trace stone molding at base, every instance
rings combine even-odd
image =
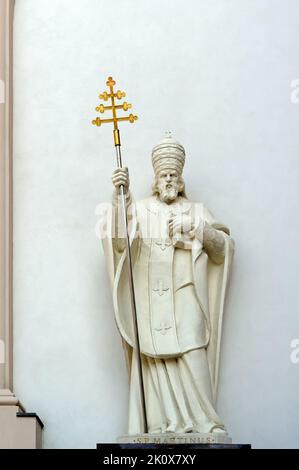
[[[9,390],[0,390],[0,406],[18,406],[23,409],[23,408],[19,403],[19,401],[15,395]]]
[[[42,432],[43,424],[39,418],[35,413],[26,413],[21,410],[19,406],[9,405],[2,405],[0,408],[0,449],[42,449]]]
[[[26,413],[24,408],[15,395],[9,389],[2,389],[0,392],[0,449],[37,449],[42,448],[42,430],[44,426],[39,417],[34,413]]]

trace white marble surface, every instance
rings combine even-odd
[[[185,192],[184,172],[185,148],[168,132],[152,151],[154,186],[152,195],[134,205],[127,168],[118,168],[113,172],[112,179],[115,190],[110,208],[102,215],[101,226],[105,227],[101,236],[111,282],[116,323],[123,340],[125,354],[130,372],[129,413],[128,434],[139,434],[146,429],[148,433],[167,432],[182,433],[193,432],[210,433],[215,428],[225,431],[225,425],[216,411],[216,402],[224,309],[224,305],[234,252],[234,240],[228,235],[229,228],[215,219],[203,204],[187,199]],[[139,359],[134,331],[129,288],[128,261],[124,238],[124,228],[120,216],[124,204],[128,206],[127,213],[131,214],[128,235],[131,240],[132,273],[134,281],[135,308],[134,312],[138,330],[138,346],[142,354]],[[146,418],[141,410],[139,397],[141,376],[143,384]],[[123,204],[118,196],[120,186],[124,189],[126,195]]]
[[[291,81],[299,77],[298,1],[222,0],[189,0],[188,7],[180,0],[141,2],[136,1],[70,0],[16,0],[15,38],[15,119],[14,193],[15,215],[14,256],[14,283],[15,391],[28,410],[38,412],[45,424],[44,447],[95,447],[95,442],[112,441],[126,432],[127,380],[119,337],[114,324],[112,306],[102,250],[94,233],[96,204],[111,198],[111,171],[115,164],[111,130],[90,126],[98,96],[108,75],[113,74],[141,119],[133,126],[123,125],[123,159],[129,167],[134,194],[138,199],[148,196],[151,172],[150,150],[161,137],[161,129],[173,130],[179,140],[185,143],[189,161],[185,176],[189,198],[202,201],[230,226],[238,249],[235,261],[224,330],[218,409],[234,442],[250,442],[256,447],[298,447],[298,407],[299,365],[290,362],[291,340],[298,337],[298,249],[299,105],[291,102]]]

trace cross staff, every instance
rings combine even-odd
[[[126,258],[128,266],[129,278],[130,298],[132,310],[135,338],[135,342],[137,357],[138,372],[143,420],[144,424],[144,432],[148,433],[147,415],[146,412],[144,386],[140,345],[138,325],[133,277],[132,261],[128,225],[128,221],[125,194],[125,189],[122,184],[120,187],[120,195],[123,218],[126,230]],[[114,92],[114,87],[116,83],[110,76],[105,84],[109,87],[110,93],[104,92],[99,95],[100,100],[107,102],[110,98],[112,104],[104,107],[103,103],[96,107],[96,111],[102,113],[106,111],[112,111],[112,118],[106,119],[102,119],[98,117],[92,121],[92,125],[100,126],[106,123],[114,123],[114,142],[116,150],[117,166],[122,169],[120,133],[118,127],[118,122],[127,121],[133,123],[139,118],[131,114],[125,117],[118,117],[116,111],[120,109],[124,111],[131,109],[132,105],[126,102],[117,106],[115,103],[115,99],[120,100],[126,96],[126,93],[120,91]]]

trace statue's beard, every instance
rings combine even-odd
[[[169,184],[164,188],[160,188],[159,195],[161,201],[166,203],[168,204],[172,202],[177,199],[178,195],[178,188],[176,185],[174,186],[170,184]]]

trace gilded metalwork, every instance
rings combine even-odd
[[[104,113],[107,111],[112,111],[112,118],[102,119],[98,117],[92,121],[92,124],[99,127],[103,124],[108,123],[114,123],[114,130],[118,132],[118,122],[122,122],[127,121],[133,123],[139,118],[135,115],[131,114],[128,116],[118,116],[116,111],[119,110],[127,111],[133,107],[130,103],[125,102],[119,105],[115,104],[115,99],[120,100],[126,96],[125,92],[119,90],[115,92],[114,87],[116,83],[110,76],[105,84],[109,87],[109,93],[105,91],[99,95],[100,100],[107,101],[111,100],[111,105],[106,106],[102,104],[99,105],[95,108],[97,112]],[[119,133],[114,132],[114,140],[115,146],[120,146],[120,142]]]

